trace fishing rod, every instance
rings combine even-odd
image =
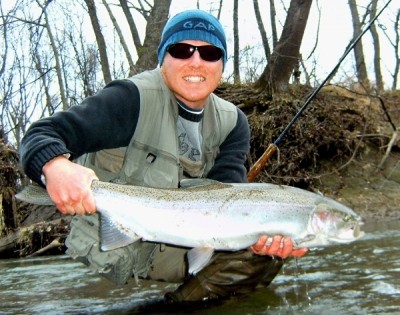
[[[335,73],[343,61],[350,52],[356,45],[360,40],[365,33],[370,29],[372,25],[386,8],[392,0],[389,0],[384,7],[380,10],[378,14],[374,16],[371,20],[366,26],[364,30],[354,39],[352,41],[338,62],[332,70],[327,76],[320,84],[317,88],[316,87],[306,100],[303,105],[300,109],[288,124],[283,131],[274,142],[270,144],[263,154],[250,169],[247,175],[248,182],[253,182],[255,178],[260,172],[274,152],[276,152],[280,143],[285,136],[293,125],[301,115],[308,106],[312,99],[313,99],[326,83]]]

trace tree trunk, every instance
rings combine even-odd
[[[88,10],[92,25],[95,35],[99,51],[100,59],[103,75],[104,81],[107,85],[112,79],[108,58],[106,43],[103,35],[101,29],[99,21],[97,15],[94,0],[85,0]]]
[[[268,41],[267,35],[262,19],[259,8],[258,1],[259,0],[253,0],[253,5],[256,18],[261,37],[265,54],[267,60],[269,60],[271,53]]]
[[[369,82],[363,50],[362,40],[360,40],[354,48],[354,52],[356,67],[357,77],[358,81],[361,85],[365,87],[369,87]],[[351,13],[353,26],[353,38],[356,38],[362,31],[361,23],[359,17],[356,0],[348,0],[349,5]]]
[[[400,70],[400,33],[399,35],[400,29],[400,8],[397,12],[395,22],[394,24],[395,40],[393,44],[395,53],[395,59],[396,59],[393,76],[392,91],[395,91],[397,88],[398,78],[397,80]]]
[[[139,58],[136,63],[135,68],[136,73],[141,71],[155,68],[157,66],[158,62],[156,51],[160,41],[162,31],[168,19],[169,11],[172,0],[155,0],[153,7],[147,20],[145,39],[143,45],[138,51]]]
[[[276,13],[274,0],[270,0],[270,16],[271,24],[272,36],[273,42],[272,40],[273,46],[274,49],[277,45],[278,39],[276,24]]]
[[[217,19],[220,20],[221,12],[222,12],[223,0],[220,0],[219,2],[219,6],[218,10]]]
[[[63,110],[65,110],[69,107],[68,105],[63,76],[63,74],[60,57],[59,47],[57,47],[55,39],[49,22],[47,13],[46,8],[46,6],[41,5],[39,1],[36,1],[39,7],[42,9],[45,21],[45,26],[50,42],[51,48],[53,52],[55,60],[55,67],[59,86],[60,92],[61,101]],[[51,2],[49,2],[45,5],[47,5]]]
[[[380,93],[384,91],[384,84],[382,74],[380,61],[381,57],[380,50],[380,42],[378,32],[375,24],[372,24],[370,29],[373,41],[374,51],[374,61],[375,79],[376,89],[378,93]],[[371,21],[376,15],[377,11],[377,0],[373,0],[371,4],[370,17]]]
[[[116,31],[120,40],[121,45],[123,49],[127,59],[129,67],[129,71],[128,75],[131,76],[134,74],[134,63],[130,52],[127,44],[124,37],[121,29],[106,0],[102,0],[103,4],[105,7]]]
[[[0,4],[0,11],[2,23],[2,30],[3,34],[2,38],[3,42],[3,48],[0,54],[1,65],[0,66],[0,79],[5,71],[7,63],[8,45],[8,36],[7,32],[8,28],[7,26],[8,20],[7,22],[7,17],[4,15],[2,6]]]
[[[272,96],[275,92],[283,92],[287,91],[290,77],[295,66],[298,62],[300,47],[310,11],[312,0],[291,0],[290,5],[286,19],[280,39],[275,48],[260,78],[256,81],[254,86],[259,92],[263,91]]]
[[[127,1],[128,0],[119,0],[120,4],[123,11],[126,19],[128,23],[133,41],[133,42],[134,43],[139,59],[142,53],[142,45],[138,31],[132,15],[129,8]],[[148,19],[145,16],[146,20]]]
[[[240,78],[239,57],[239,36],[238,15],[238,0],[234,0],[233,21],[234,44],[234,61],[233,59],[234,66],[234,70],[233,75],[235,84],[239,84],[240,82]]]

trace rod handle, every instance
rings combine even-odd
[[[274,153],[277,151],[277,145],[273,143],[271,143],[262,155],[251,168],[247,174],[247,178],[249,182],[253,182],[257,176],[258,176],[265,165],[272,155]]]

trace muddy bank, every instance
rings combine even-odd
[[[387,159],[382,168],[376,167],[381,162],[379,153],[372,149],[370,153],[366,153],[361,157],[351,162],[347,167],[340,171],[324,176],[320,177],[318,186],[320,191],[349,206],[362,215],[365,220],[378,220],[385,221],[400,220],[400,153],[392,153]]]

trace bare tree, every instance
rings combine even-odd
[[[126,20],[127,20],[130,31],[137,53],[139,57],[142,52],[142,44],[140,38],[139,33],[129,7],[128,2],[127,0],[119,0],[119,2],[124,13]]]
[[[221,14],[223,5],[223,0],[220,0],[219,2],[219,6],[218,10],[217,19],[220,19]]]
[[[365,87],[369,87],[369,81],[367,71],[364,54],[363,49],[362,41],[359,41],[357,45],[355,46],[354,50],[354,54],[356,66],[357,77],[360,84]],[[353,28],[353,38],[356,38],[362,31],[362,25],[360,20],[356,2],[356,0],[348,0],[349,7],[351,12]]]
[[[264,91],[271,95],[277,92],[287,91],[290,77],[295,66],[298,62],[300,48],[304,32],[307,22],[311,6],[312,0],[291,0],[289,9],[280,39],[271,55],[267,65],[259,79],[255,83],[254,87],[259,91]]]
[[[375,23],[373,23],[370,29],[373,41],[374,53],[374,65],[375,75],[376,89],[378,93],[382,93],[384,89],[384,85],[381,68],[381,63],[380,44],[379,35]],[[377,12],[377,4],[378,0],[372,0],[371,5],[370,14],[370,18],[371,20],[376,16]]]
[[[105,83],[109,83],[112,79],[109,63],[107,52],[107,48],[106,44],[100,25],[97,15],[94,0],[85,0],[92,25],[95,35],[98,46],[101,63],[101,66]]]
[[[131,34],[138,58],[134,67],[133,73],[137,73],[149,69],[155,68],[158,63],[156,52],[163,28],[168,19],[169,10],[172,0],[154,0],[154,4],[152,5],[147,1],[138,1],[138,6],[133,6],[126,0],[119,0],[122,9],[129,26]],[[130,9],[133,9],[140,13],[146,22],[146,30],[143,43],[140,38],[139,33]]]
[[[156,51],[159,43],[162,31],[168,19],[168,16],[171,3],[172,0],[154,0],[154,4],[149,14],[146,18],[147,25],[146,26],[146,31],[142,48],[138,52],[139,57],[136,63],[135,67],[137,71],[152,69],[156,67],[158,63]]]
[[[47,7],[51,2],[53,0],[46,1],[44,5],[41,4],[39,0],[36,0],[36,2],[41,9],[44,17],[45,23],[45,27],[49,38],[52,51],[54,55],[55,63],[55,68],[60,91],[61,102],[64,110],[68,109],[68,104],[66,95],[64,79],[63,78],[61,62],[60,57],[60,52],[57,46],[56,42],[55,37],[53,33],[47,12]]]
[[[270,15],[271,25],[272,37],[273,47],[276,47],[278,40],[277,30],[276,25],[276,13],[275,4],[274,0],[270,0]]]
[[[258,3],[258,0],[253,0],[253,5],[256,18],[262,41],[265,54],[267,61],[270,57],[271,53],[268,41],[267,35],[262,19]]]
[[[77,79],[80,81],[77,84],[81,83],[83,91],[83,97],[87,97],[93,95],[96,91],[96,74],[98,69],[97,48],[92,43],[92,45],[85,43],[81,31],[78,38],[75,38],[72,33],[68,33],[68,39],[71,43],[74,53],[75,60],[77,64],[78,73]],[[77,99],[76,101],[78,104],[79,102]]]
[[[1,78],[4,72],[5,72],[7,60],[8,48],[8,34],[7,30],[8,18],[9,17],[4,14],[1,4],[0,5],[0,11],[2,23],[2,28],[1,26],[2,31],[3,43],[3,49],[0,53],[0,58],[1,62],[0,67],[0,76]]]
[[[394,26],[395,36],[395,40],[393,44],[394,49],[395,53],[395,58],[396,62],[395,63],[395,67],[393,75],[393,80],[392,89],[394,92],[397,88],[398,78],[400,71],[400,33],[399,35],[400,29],[400,8],[397,12],[395,21]]]
[[[235,85],[240,83],[240,79],[239,58],[239,36],[238,15],[238,0],[234,0],[233,20],[233,24],[234,44],[234,55],[233,59],[234,67],[234,72],[233,76]]]
[[[46,72],[50,70],[47,67],[42,65],[42,57],[39,52],[38,49],[34,49],[31,54],[32,54],[32,57],[35,68],[39,74],[39,77],[42,83],[43,90],[45,97],[45,107],[48,111],[49,115],[53,114],[55,110],[55,106],[53,104],[53,100],[51,95],[50,90],[51,83],[49,79],[49,75],[48,77]]]
[[[120,42],[125,54],[129,67],[129,76],[133,75],[134,73],[134,63],[130,52],[127,44],[123,35],[122,31],[120,27],[106,0],[102,0],[103,4],[105,7],[107,11],[115,29],[118,35]]]

